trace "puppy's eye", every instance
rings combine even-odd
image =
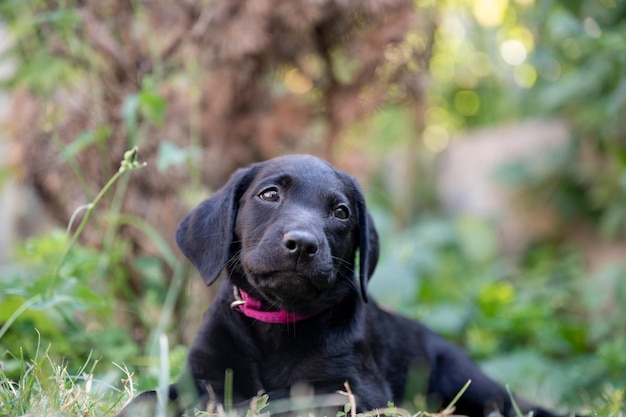
[[[275,187],[271,187],[264,190],[258,195],[262,200],[270,202],[276,202],[280,199],[278,191]]]
[[[348,218],[350,214],[348,207],[344,205],[339,205],[334,211],[333,213],[334,217],[338,218],[343,220]]]

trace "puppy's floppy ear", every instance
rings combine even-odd
[[[373,274],[377,264],[379,253],[378,235],[371,215],[367,212],[362,194],[359,194],[358,213],[359,243],[359,278],[362,297],[365,302],[368,302],[367,285],[369,280]]]
[[[366,302],[368,301],[367,286],[369,280],[373,274],[377,264],[379,254],[378,235],[374,225],[373,219],[367,210],[364,197],[356,180],[351,176],[344,174],[346,179],[351,186],[352,192],[356,207],[358,234],[359,260],[359,279],[362,298]]]
[[[182,219],[175,234],[176,241],[181,251],[196,267],[207,285],[211,284],[216,280],[230,258],[230,249],[232,242],[239,200],[251,182],[257,170],[254,165],[249,168],[243,168],[236,171],[225,185],[210,197],[198,205],[195,209]]]

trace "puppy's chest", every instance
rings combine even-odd
[[[273,392],[291,391],[294,387],[303,386],[311,387],[316,395],[326,395],[345,390],[345,382],[349,384],[351,390],[358,398],[359,410],[364,411],[376,407],[382,407],[394,398],[388,382],[379,370],[377,365],[371,357],[359,357],[354,351],[341,353],[335,352],[311,352],[307,355],[287,354],[283,351],[279,354],[272,355],[259,364],[261,384],[263,391],[270,393],[270,399]]]
[[[344,380],[350,375],[354,375],[357,369],[355,361],[348,355],[333,356],[324,351],[292,352],[284,349],[267,356],[258,364],[263,385],[266,390],[272,390],[286,387],[299,382],[318,382],[340,380]]]

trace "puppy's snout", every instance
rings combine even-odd
[[[285,233],[283,239],[283,243],[288,253],[299,258],[302,255],[311,257],[317,253],[319,248],[319,240],[311,233],[306,231],[296,230]]]

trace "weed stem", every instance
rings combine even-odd
[[[67,232],[69,234],[76,215],[81,211],[86,210],[85,214],[79,225],[71,237],[60,260],[57,265],[54,272],[52,281],[48,288],[46,295],[49,296],[49,293],[55,285],[60,273],[60,270],[68,257],[90,218],[93,211],[98,204],[119,178],[125,173],[129,171],[141,168],[147,165],[145,162],[141,163],[137,161],[138,149],[136,146],[124,153],[124,159],[121,161],[119,170],[114,174],[100,191],[93,201],[85,205],[82,205],[76,209],[69,222]]]

